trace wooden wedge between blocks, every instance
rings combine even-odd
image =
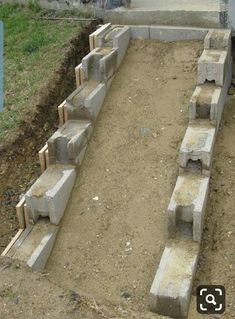
[[[82,63],[80,63],[75,69],[76,84],[77,88],[83,84],[85,80],[85,76],[84,71],[82,67]]]
[[[59,119],[59,125],[62,126],[63,126],[66,121],[68,120],[68,116],[67,111],[66,101],[62,102],[58,107]]]
[[[47,142],[44,147],[39,151],[39,158],[41,170],[41,173],[43,173],[49,165],[49,160],[48,147]]]

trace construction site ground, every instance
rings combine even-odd
[[[202,42],[196,41],[170,43],[143,41],[133,41],[113,82],[96,124],[94,134],[91,140],[59,232],[55,247],[43,274],[34,274],[19,262],[1,259],[0,274],[0,298],[1,314],[3,318],[107,318],[161,318],[159,316],[148,312],[148,298],[149,290],[166,242],[166,211],[178,173],[178,150],[188,124],[188,103],[196,84],[196,72],[197,62],[203,47]],[[223,120],[216,144],[205,227],[198,270],[196,276],[194,292],[197,285],[214,283],[226,285],[228,308],[223,318],[235,317],[234,290],[233,282],[234,270],[233,193],[235,189],[234,181],[235,150],[233,138],[235,131],[235,96],[229,95]],[[189,315],[190,319],[200,318],[195,309],[195,297],[193,297]]]

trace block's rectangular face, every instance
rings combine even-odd
[[[0,21],[0,113],[3,109],[3,23],[4,22]]]

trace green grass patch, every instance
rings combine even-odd
[[[17,128],[22,119],[25,112],[30,112],[33,98],[43,84],[47,83],[52,73],[59,65],[63,59],[66,48],[69,41],[73,36],[78,35],[81,27],[78,21],[51,21],[38,19],[39,17],[47,15],[54,16],[68,16],[69,12],[59,13],[52,11],[41,10],[36,1],[30,1],[27,7],[14,4],[0,4],[0,18],[4,23],[4,110],[0,115],[0,142],[4,140],[11,130]],[[82,13],[73,11],[70,15],[80,16]]]

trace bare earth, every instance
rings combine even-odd
[[[187,105],[196,83],[196,64],[202,48],[201,42],[166,43],[156,42],[138,41],[133,42],[118,73],[115,78],[96,125],[94,135],[89,145],[83,165],[81,169],[52,254],[44,274],[34,274],[19,263],[0,259],[0,318],[74,318],[78,319],[107,318],[131,318],[146,319],[163,318],[148,312],[148,293],[166,241],[165,230],[165,212],[173,190],[178,172],[178,150],[188,123],[188,114]],[[229,306],[224,318],[231,318],[235,316],[234,299],[234,227],[233,214],[235,185],[234,180],[235,151],[233,137],[235,133],[235,111],[232,106],[235,102],[235,98],[230,96],[225,112],[223,124],[216,143],[215,158],[212,175],[211,189],[199,268],[195,285],[212,283],[225,284],[228,293],[227,298]],[[189,319],[201,318],[195,311],[195,298],[193,298]]]
[[[178,147],[187,126],[187,105],[196,82],[196,72],[195,68],[201,46],[201,42],[172,43],[148,42],[139,41],[133,43],[115,79],[98,121],[82,167],[65,215],[58,238],[47,268],[50,280],[58,282],[64,287],[75,290],[99,300],[105,300],[116,303],[127,303],[132,307],[141,311],[148,308],[148,293],[165,244],[165,213],[178,171]]]

